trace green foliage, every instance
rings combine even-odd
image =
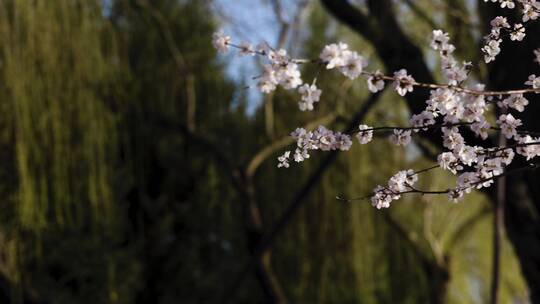
[[[115,87],[118,69],[111,60],[114,50],[107,22],[101,18],[100,6],[95,3],[87,2],[76,5],[69,1],[56,1],[52,4],[45,1],[15,1],[2,4],[1,40],[3,108],[5,113],[9,113],[5,126],[6,139],[11,141],[16,165],[17,189],[14,200],[22,226],[35,230],[43,229],[51,222],[61,224],[82,224],[88,217],[84,214],[91,212],[91,219],[102,219],[109,213],[112,196],[110,184],[111,164],[110,154],[114,152],[115,128],[109,102],[103,97]]]

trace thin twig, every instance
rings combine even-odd
[[[463,191],[474,188],[479,185],[489,181],[525,171],[534,170],[540,168],[540,163],[536,164],[531,163],[526,166],[511,170],[506,171],[498,175],[487,178],[481,179],[475,182],[471,183],[466,187],[441,190],[424,190],[415,188],[411,185],[407,184],[409,190],[403,191],[394,191],[386,187],[381,188],[386,191],[390,191],[393,195],[416,194],[427,195],[431,195],[448,194],[453,191]],[[345,202],[350,202],[360,200],[365,200],[371,198],[375,193],[373,192],[368,195],[359,197],[348,198],[340,195],[336,196],[337,200]],[[425,171],[434,169],[440,166],[434,166],[422,170]],[[416,172],[410,175],[411,176],[416,174]]]

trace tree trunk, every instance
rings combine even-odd
[[[539,180],[540,172],[536,171],[508,177],[507,181],[505,215],[505,225],[508,237],[520,262],[522,272],[528,286],[532,303],[540,303],[540,220],[539,216],[540,198]],[[538,74],[538,64],[533,62],[534,56],[533,51],[540,46],[540,26],[538,22],[533,22],[528,25],[526,38],[521,42],[510,42],[508,38],[502,45],[502,50],[496,61],[488,66],[488,87],[492,89],[499,89],[522,88],[529,75],[534,73]],[[525,97],[530,101],[524,112],[516,116],[523,121],[523,129],[536,132],[540,131],[540,121],[537,116],[540,112],[540,96],[536,94],[531,94]],[[487,5],[480,0],[479,10],[483,15],[483,22],[489,25],[489,20],[500,15],[508,15],[508,11],[501,10],[497,5]],[[525,162],[522,157],[516,156],[519,160],[514,161],[514,167],[524,166]]]

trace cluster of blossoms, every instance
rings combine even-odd
[[[401,194],[405,193],[409,191],[414,191],[413,185],[418,181],[418,176],[414,171],[409,169],[409,170],[398,171],[395,175],[390,178],[386,187],[380,185],[376,187],[374,191],[374,195],[371,199],[372,205],[378,209],[390,207],[390,203],[394,200],[400,199]]]
[[[269,62],[264,64],[262,74],[258,77],[258,81],[257,85],[261,92],[267,94],[273,92],[279,86],[288,90],[297,89],[301,96],[301,100],[299,104],[300,111],[313,110],[313,104],[319,101],[321,92],[314,83],[311,85],[303,83],[299,67],[300,61],[291,58],[285,49],[273,50],[265,43],[261,43],[255,47],[247,42],[243,42],[237,45],[231,42],[231,38],[220,31],[213,34],[213,45],[219,52],[224,53],[228,51],[230,47],[239,48],[239,53],[244,56],[257,54],[265,57]]]
[[[320,150],[325,151],[338,150],[345,151],[349,150],[352,145],[352,141],[349,135],[329,130],[323,126],[319,126],[315,131],[308,131],[303,128],[298,128],[290,134],[297,142],[297,147],[293,155],[294,162],[301,162],[310,157],[309,150]],[[287,151],[277,159],[279,162],[278,167],[289,167],[289,159],[292,151]]]
[[[449,35],[441,30],[433,30],[430,46],[440,55],[442,73],[446,80],[445,84],[428,84],[418,83],[404,69],[394,72],[392,76],[385,75],[378,70],[374,72],[366,71],[367,62],[364,57],[349,49],[347,44],[341,42],[325,46],[316,60],[291,59],[285,50],[273,50],[264,45],[254,48],[245,42],[239,45],[232,44],[230,38],[221,33],[214,34],[213,45],[222,53],[230,47],[238,48],[243,55],[256,54],[266,57],[270,62],[264,66],[263,74],[258,79],[258,86],[263,93],[271,92],[279,85],[286,89],[298,89],[301,99],[299,106],[302,111],[314,109],[314,104],[320,100],[321,90],[316,87],[314,79],[312,84],[302,83],[298,63],[310,63],[319,64],[328,70],[335,69],[351,80],[362,76],[366,78],[368,90],[375,93],[382,90],[387,82],[391,82],[394,89],[400,96],[404,96],[416,87],[430,88],[430,96],[423,111],[410,117],[410,127],[370,127],[362,123],[356,132],[356,139],[361,144],[368,144],[376,131],[391,131],[389,138],[392,143],[399,146],[407,146],[411,141],[411,136],[419,132],[437,129],[441,130],[444,151],[437,156],[437,165],[428,170],[439,168],[456,176],[456,186],[449,189],[440,191],[424,191],[414,188],[419,174],[426,171],[403,170],[391,177],[386,186],[375,186],[371,198],[372,205],[377,208],[388,208],[393,200],[398,200],[404,193],[446,193],[454,202],[472,190],[491,186],[495,178],[505,173],[506,167],[512,163],[516,154],[524,157],[527,161],[540,156],[540,137],[533,137],[531,132],[521,131],[522,121],[514,116],[512,112],[523,112],[529,103],[524,94],[540,92],[540,76],[530,75],[524,84],[531,87],[522,90],[495,92],[484,91],[484,84],[475,84],[465,87],[472,64],[468,62],[458,62],[454,57],[455,46],[450,43]],[[289,168],[291,158],[296,162],[302,162],[310,157],[309,150],[349,150],[353,144],[351,136],[319,126],[316,130],[310,131],[298,127],[290,136],[296,140],[296,149],[285,153],[278,157],[278,167]],[[522,24],[510,25],[506,18],[498,17],[491,21],[492,31],[486,38],[487,42],[483,49],[486,63],[492,61],[500,51],[501,35],[503,31],[509,32],[512,40],[521,41],[526,34]],[[478,138],[486,141],[490,131],[497,131],[508,140],[509,146],[489,148],[468,144],[461,132],[467,128]],[[536,19],[540,11],[540,4],[534,0],[490,0],[500,3],[501,7],[512,9],[518,4],[523,8],[523,22]],[[493,126],[488,122],[487,114],[500,113]],[[540,48],[534,52],[535,59],[540,65]],[[490,111],[493,106],[498,107]]]
[[[472,66],[470,62],[463,62],[462,65],[459,64],[452,54],[455,50],[455,46],[449,43],[449,36],[441,30],[434,30],[433,33],[433,37],[430,45],[434,50],[438,51],[441,58],[442,71],[448,80],[448,84],[454,86],[461,84],[465,80],[466,80],[469,72],[469,68]]]
[[[526,30],[524,24],[525,23],[531,20],[536,20],[540,15],[540,2],[536,0],[483,0],[486,2],[490,1],[496,3],[500,3],[501,8],[515,9],[516,5],[516,1],[521,8],[522,16],[522,23],[516,23],[512,25],[508,22],[507,18],[500,16],[498,16],[490,22],[491,27],[491,31],[488,35],[484,37],[485,43],[481,50],[484,54],[484,59],[486,63],[494,61],[496,56],[501,52],[500,45],[503,40],[502,37],[502,33],[508,33],[511,41],[522,41],[526,34]]]
[[[322,63],[326,64],[326,69],[333,69],[337,68],[341,73],[350,79],[355,79],[362,74],[363,68],[367,66],[367,62],[364,57],[358,54],[357,52],[349,50],[347,44],[341,42],[337,44],[332,44],[325,46],[323,50],[320,55],[320,59]]]
[[[510,148],[487,148],[467,145],[459,129],[467,126],[478,138],[487,139],[489,130],[494,129],[498,130],[508,139],[515,140],[517,153],[524,156],[528,160],[540,155],[540,145],[540,138],[533,138],[529,135],[521,136],[517,129],[522,125],[521,120],[514,117],[511,113],[500,115],[496,122],[498,127],[492,127],[485,116],[490,104],[495,104],[503,110],[513,109],[521,113],[529,103],[523,94],[510,94],[498,100],[493,96],[486,98],[483,92],[485,86],[477,84],[472,91],[456,89],[467,79],[469,63],[458,64],[452,56],[455,47],[449,43],[448,34],[435,29],[430,46],[440,53],[442,70],[448,81],[448,86],[434,89],[430,91],[430,97],[426,102],[426,107],[424,111],[411,117],[410,122],[415,132],[431,128],[436,125],[436,119],[442,120],[441,126],[443,145],[448,150],[438,155],[438,167],[458,176],[456,187],[442,192],[447,193],[451,199],[457,200],[474,188],[478,189],[491,186],[493,179],[504,172],[504,168],[510,164],[514,157],[514,150]],[[372,205],[378,208],[388,207],[391,201],[399,198],[399,192],[389,191],[387,187],[377,186],[372,197]],[[526,84],[536,89],[534,82],[539,80],[532,74]],[[394,134],[403,133],[403,129],[394,129]]]
[[[301,111],[307,111],[305,110],[311,111],[314,109],[313,105],[314,103],[319,101],[320,97],[322,91],[316,87],[317,86],[313,84],[311,85],[307,84],[303,84],[298,90],[301,95],[301,100],[299,103],[299,107]]]
[[[254,46],[247,42],[243,42],[239,44],[234,44],[229,36],[220,31],[213,34],[213,46],[221,53],[225,53],[232,47],[238,49],[240,54],[245,56],[258,54],[265,57],[269,62],[263,66],[262,74],[258,77],[257,86],[262,93],[267,94],[273,92],[279,86],[287,90],[296,89],[300,95],[299,107],[300,111],[313,111],[315,103],[320,101],[322,91],[316,85],[316,79],[310,84],[303,82],[298,64],[312,62],[322,65],[328,70],[335,69],[352,81],[360,76],[366,77],[368,89],[374,93],[384,89],[385,81],[393,81],[393,86],[400,96],[412,91],[416,82],[404,69],[395,72],[393,77],[384,76],[380,71],[370,72],[363,71],[368,63],[366,59],[358,53],[349,49],[347,44],[340,42],[325,46],[316,60],[304,60],[291,58],[285,49],[274,50],[264,43]]]

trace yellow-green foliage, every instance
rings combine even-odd
[[[114,120],[106,96],[113,83],[118,64],[111,55],[114,46],[110,37],[109,26],[104,20],[99,1],[23,1],[0,1],[0,46],[2,85],[0,99],[3,116],[8,120],[2,126],[14,144],[17,182],[14,200],[22,226],[38,230],[53,222],[60,224],[74,224],[90,218],[105,219],[110,210],[111,192],[109,180],[112,157],[110,141],[114,140]]]

